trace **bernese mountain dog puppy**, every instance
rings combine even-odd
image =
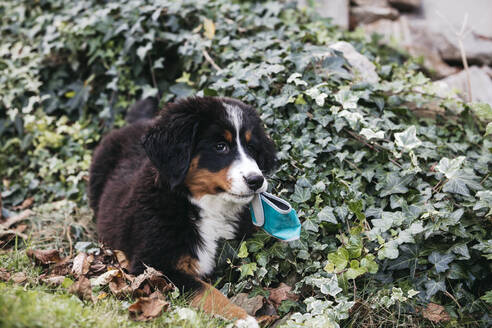
[[[95,151],[90,170],[89,198],[96,217],[98,237],[106,246],[124,251],[130,260],[130,272],[136,274],[142,273],[146,265],[159,270],[181,290],[192,294],[191,304],[213,314],[237,321],[238,325],[248,327],[257,327],[256,320],[239,307],[234,305],[214,287],[204,282],[203,278],[211,274],[214,269],[218,243],[220,239],[241,238],[253,228],[248,206],[255,194],[267,190],[265,175],[273,170],[276,160],[273,142],[266,134],[255,108],[233,99],[214,97],[192,97],[167,105],[157,117],[153,117],[157,104],[155,100],[148,99],[135,104],[126,117],[132,123],[105,136]]]

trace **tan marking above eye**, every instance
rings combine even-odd
[[[194,198],[198,199],[207,194],[215,195],[222,190],[226,191],[230,189],[231,184],[228,178],[228,166],[217,172],[212,172],[203,168],[198,168],[199,156],[196,156],[191,162],[188,172],[185,179],[185,185],[187,186]]]
[[[247,143],[249,143],[251,139],[252,134],[251,130],[247,130],[245,133],[245,139]]]
[[[224,134],[224,138],[230,143],[232,143],[233,138],[232,134],[229,130],[225,130]]]

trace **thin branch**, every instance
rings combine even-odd
[[[20,213],[20,214],[13,217],[8,218],[5,222],[1,223],[0,224],[2,226],[6,229],[10,228],[13,225],[21,221],[25,220],[34,213],[34,212],[30,210],[26,210]]]
[[[149,54],[147,54],[151,75],[154,87],[154,88],[158,89],[157,83],[153,67],[153,64]]]
[[[202,49],[202,52],[205,58],[211,65],[216,70],[220,73],[222,70],[215,62],[211,57],[207,51],[205,50],[207,49]]]
[[[351,135],[351,136],[373,150],[376,150],[374,151],[379,152],[378,148],[377,150],[373,145],[367,143],[362,137],[357,134],[350,131],[346,129],[344,129],[344,131]]]

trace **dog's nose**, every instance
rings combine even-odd
[[[263,184],[264,180],[264,177],[261,175],[253,174],[243,178],[245,179],[245,180],[250,189],[254,191],[258,190]]]

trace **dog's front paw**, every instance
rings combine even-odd
[[[255,318],[251,316],[247,316],[245,319],[241,319],[236,321],[235,323],[235,327],[240,328],[259,328],[259,325]]]

